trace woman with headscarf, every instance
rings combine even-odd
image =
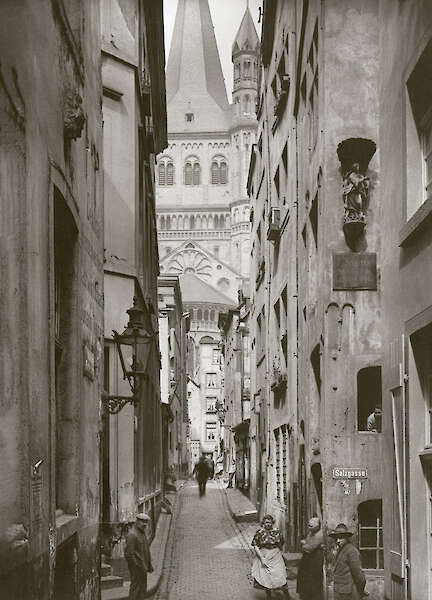
[[[275,521],[272,515],[267,515],[263,516],[260,529],[255,533],[252,543],[256,556],[253,562],[252,569],[252,576],[254,580],[254,587],[265,590],[267,598],[272,598],[272,592],[278,590],[282,590],[288,600],[290,598],[287,585],[287,580],[285,563],[281,552],[284,542],[283,537],[279,529],[274,527]]]
[[[302,556],[299,566],[297,580],[297,592],[302,600],[323,600],[323,536],[320,519],[317,517],[312,517],[308,523],[308,533],[306,539],[301,540],[302,552]]]

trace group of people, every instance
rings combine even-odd
[[[279,528],[275,527],[275,520],[272,515],[265,515],[262,520],[260,529],[255,533],[252,543],[256,555],[252,568],[252,575],[254,582],[254,587],[264,590],[267,598],[272,598],[274,593],[282,593],[285,598],[290,599],[287,581],[286,568],[282,553],[282,549],[284,540]],[[365,590],[366,579],[362,570],[359,550],[351,541],[353,533],[349,531],[345,524],[341,523],[328,535],[335,540],[335,555],[333,575],[334,587],[334,600],[359,600],[369,595]],[[308,524],[308,533],[305,539],[301,540],[302,557],[299,566],[297,580],[297,592],[302,600],[323,600],[323,579],[324,539],[319,517],[313,517]]]

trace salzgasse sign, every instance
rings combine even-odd
[[[356,468],[334,467],[332,470],[332,475],[333,479],[367,479],[368,477],[367,469]]]

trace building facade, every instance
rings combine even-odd
[[[163,150],[167,143],[166,130],[164,55],[162,1],[149,3],[133,0],[124,3],[113,0],[102,5],[102,60],[104,139],[105,274],[105,351],[103,453],[103,492],[102,496],[104,551],[111,559],[115,574],[122,572],[124,538],[120,535],[126,523],[133,521],[136,512],[145,511],[151,516],[154,531],[159,513],[162,496],[162,422],[160,388],[160,365],[158,335],[158,301],[157,278],[159,273],[155,205],[154,174],[154,156]],[[124,357],[125,376],[113,336],[113,330],[121,335],[128,321],[126,312],[133,306],[128,318],[131,326],[138,315],[140,337],[135,355],[126,349]],[[133,379],[129,373],[136,369],[141,373]],[[121,540],[113,545],[114,538]]]
[[[207,404],[217,396],[209,395],[207,381],[216,376],[218,390],[223,379],[219,364],[214,371],[213,355],[217,350],[220,339],[218,313],[236,305],[238,291],[249,274],[250,255],[249,250],[250,228],[249,202],[246,187],[250,150],[255,141],[256,119],[254,109],[256,100],[259,57],[259,42],[249,8],[245,13],[232,47],[234,78],[233,103],[229,104],[207,0],[179,0],[167,68],[168,147],[157,159],[157,225],[162,274],[174,274],[180,277],[185,307],[191,314],[190,336],[194,345],[192,377],[189,387],[191,430],[197,438],[191,438],[194,456],[198,456],[200,449],[213,455],[217,442],[213,428],[218,426],[217,418],[207,411]]]
[[[384,539],[385,597],[392,600],[403,599],[430,598],[432,593],[431,498],[432,483],[431,470],[431,324],[432,320],[430,271],[432,262],[430,234],[431,188],[431,127],[432,95],[430,74],[432,70],[432,8],[429,3],[410,2],[396,6],[387,1],[381,1],[380,6],[381,39],[379,104],[380,124],[379,147],[381,167],[380,181],[382,221],[382,261],[381,280],[383,300],[382,325],[385,352],[383,370],[383,431],[388,459],[383,481],[384,509]],[[408,43],[401,48],[395,41],[402,33]]]
[[[188,475],[190,462],[188,441],[189,433],[189,423],[187,393],[187,343],[186,336],[189,330],[189,316],[184,310],[178,276],[167,276],[158,278],[159,324],[159,338],[161,357],[161,399],[163,415],[163,461],[164,483],[170,485],[176,478]]]
[[[0,397],[2,458],[0,504],[1,596],[21,600],[33,598],[96,598],[99,592],[99,462],[100,401],[103,367],[103,258],[102,135],[99,2],[2,2],[1,6],[0,143],[1,234],[0,353],[1,358]]]
[[[250,442],[256,468],[255,481],[251,476],[251,494],[262,513],[273,512],[284,531],[288,550],[298,551],[310,517],[319,515],[327,532],[343,521],[354,531],[369,582],[368,588],[376,598],[382,597],[385,562],[383,540],[383,477],[387,458],[381,426],[382,394],[382,288],[379,275],[381,267],[380,163],[377,150],[379,131],[379,2],[357,3],[286,2],[268,0],[264,3],[263,30],[261,45],[263,68],[259,91],[257,141],[251,162],[249,188],[253,203],[251,294],[252,371]],[[327,556],[327,583],[331,591],[331,565],[333,558],[330,549]],[[349,4],[350,28],[339,26]]]

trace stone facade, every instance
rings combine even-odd
[[[265,4],[262,43],[263,69],[258,110],[259,126],[250,170],[249,191],[253,199],[251,328],[252,362],[250,441],[256,473],[251,475],[251,495],[262,513],[273,512],[284,532],[288,551],[300,550],[300,539],[305,537],[307,521],[314,514],[321,518],[326,531],[343,521],[356,533],[373,598],[383,597],[383,479],[386,456],[380,419],[377,415],[375,427],[369,427],[375,406],[381,407],[382,331],[380,326],[381,292],[379,273],[381,263],[380,164],[375,148],[379,133],[378,111],[379,41],[378,3],[366,1],[359,3],[326,2],[292,3],[273,1]],[[363,468],[363,477],[338,476],[334,467]],[[327,562],[327,582],[331,589],[332,556],[329,543]],[[349,28],[342,16],[349,14]]]
[[[174,276],[159,277],[158,282],[159,320],[159,334],[161,357],[161,398],[163,414],[163,455],[164,481],[169,484],[178,477],[187,475],[190,462],[188,441],[189,433],[189,423],[187,393],[187,345],[186,336],[189,330],[190,317],[184,310],[178,277]]]
[[[102,63],[104,135],[105,294],[105,391],[108,396],[131,396],[131,389],[123,373],[112,332],[122,333],[127,323],[127,310],[135,303],[142,312],[148,343],[138,347],[137,359],[141,362],[145,376],[137,376],[140,383],[135,404],[130,401],[114,415],[105,411],[103,425],[103,485],[102,496],[104,553],[111,559],[115,574],[121,574],[124,568],[123,555],[125,524],[134,520],[136,512],[145,511],[151,516],[154,532],[159,513],[163,490],[162,463],[162,420],[160,396],[160,364],[158,338],[158,302],[157,279],[159,271],[156,231],[154,176],[154,156],[167,147],[162,2],[142,3],[135,0],[124,2],[111,0],[102,6]],[[127,354],[126,365],[130,365],[131,355]],[[105,397],[104,406],[109,406]]]
[[[2,368],[0,400],[2,454],[0,508],[1,597],[21,600],[33,598],[96,598],[99,592],[99,461],[100,401],[103,367],[103,256],[102,135],[99,2],[57,1],[0,3],[1,38],[0,105],[0,191],[1,235],[0,352]]]

